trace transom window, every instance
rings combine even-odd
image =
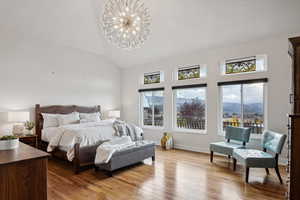
[[[163,88],[157,88],[155,89],[151,89],[139,90],[141,98],[141,108],[140,106],[141,112],[141,123],[143,126],[162,127],[163,127],[164,123],[164,116],[163,118],[164,112],[164,93]]]
[[[254,72],[258,72],[265,71],[266,69],[266,56],[250,56],[252,57],[248,57],[235,59],[226,60],[225,62],[221,67],[222,74],[226,75],[235,74],[249,73]]]
[[[183,80],[196,79],[206,77],[206,66],[194,65],[193,66],[183,67],[178,68],[176,72],[176,75],[177,79],[175,80]]]
[[[172,87],[173,91],[174,99],[174,125],[176,129],[191,130],[197,131],[206,129],[206,84],[201,85],[179,86]]]
[[[150,84],[161,83],[163,81],[163,77],[161,72],[159,71],[157,72],[145,73],[143,78],[143,82],[145,85]]]
[[[247,127],[251,127],[251,133],[257,134],[261,134],[265,128],[265,114],[264,110],[265,106],[265,90],[264,83],[268,79],[259,79],[261,80],[238,81],[230,83],[231,82],[227,82],[217,83],[220,87],[221,97],[221,127],[223,131],[226,126]]]

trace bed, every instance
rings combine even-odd
[[[36,128],[36,132],[41,149],[46,150],[49,143],[49,138],[55,134],[55,130],[46,132],[48,134],[42,134],[43,130],[43,118],[42,113],[55,114],[69,114],[73,112],[86,113],[94,113],[98,112],[101,113],[101,107],[99,106],[87,107],[74,105],[66,106],[62,105],[44,106],[40,106],[38,103],[35,107]],[[73,167],[75,173],[79,173],[82,167],[92,165],[94,164],[95,155],[97,147],[104,141],[98,141],[100,142],[94,145],[81,147],[80,143],[76,143],[73,148],[74,153],[74,157],[72,160]],[[52,153],[53,156],[62,159],[67,160],[67,151],[62,148],[56,148]]]

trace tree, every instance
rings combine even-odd
[[[203,119],[205,116],[205,108],[204,104],[200,102],[200,101],[196,99],[195,101],[193,98],[192,102],[186,102],[180,106],[179,110],[180,112],[180,117],[184,118],[197,119]]]

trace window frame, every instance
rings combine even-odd
[[[223,130],[223,90],[222,88],[224,85],[218,87],[219,92],[218,111],[218,135],[223,136],[225,136],[225,130]],[[267,96],[268,90],[268,86],[267,81],[263,82],[255,82],[258,83],[262,83],[263,85],[263,104],[264,118],[263,116],[264,122],[264,130],[267,130],[268,128],[268,111],[267,109],[268,105]],[[244,107],[244,95],[243,90],[244,90],[242,85],[252,84],[256,84],[253,82],[254,83],[248,82],[250,83],[228,84],[226,85],[240,85],[241,87],[241,121],[243,125],[244,111],[243,113]],[[260,139],[262,135],[263,134],[251,133],[250,137],[256,139]]]
[[[206,134],[207,134],[207,112],[208,114],[207,110],[208,106],[207,105],[207,86],[202,86],[196,87],[193,85],[191,85],[191,87],[186,86],[186,87],[179,88],[175,89],[172,89],[172,130],[176,132],[187,133]],[[205,129],[201,130],[202,129],[197,129],[179,128],[177,125],[177,111],[176,100],[177,96],[176,94],[176,90],[181,89],[190,89],[192,88],[203,88],[205,91]],[[202,85],[204,84],[199,84]]]
[[[139,123],[142,128],[149,129],[160,129],[158,130],[164,129],[165,125],[165,93],[164,88],[154,88],[150,89],[140,89],[139,92]],[[148,125],[144,125],[144,109],[143,104],[144,106],[143,97],[143,93],[146,92],[152,92],[152,97],[154,92],[156,91],[162,91],[163,93],[163,126]],[[152,124],[156,124],[154,122],[154,105],[152,105]]]

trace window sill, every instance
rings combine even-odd
[[[142,126],[143,129],[147,129],[158,130],[163,130],[164,128],[165,127],[151,126]]]
[[[228,74],[223,73],[225,74],[221,74],[221,76],[225,77],[236,76],[240,76],[250,74],[262,74],[267,72],[267,70],[263,70],[261,71],[247,72],[236,73]]]
[[[183,129],[177,128],[172,130],[175,132],[183,133],[192,134],[203,134],[203,135],[207,134],[207,130],[199,130],[187,129]]]

